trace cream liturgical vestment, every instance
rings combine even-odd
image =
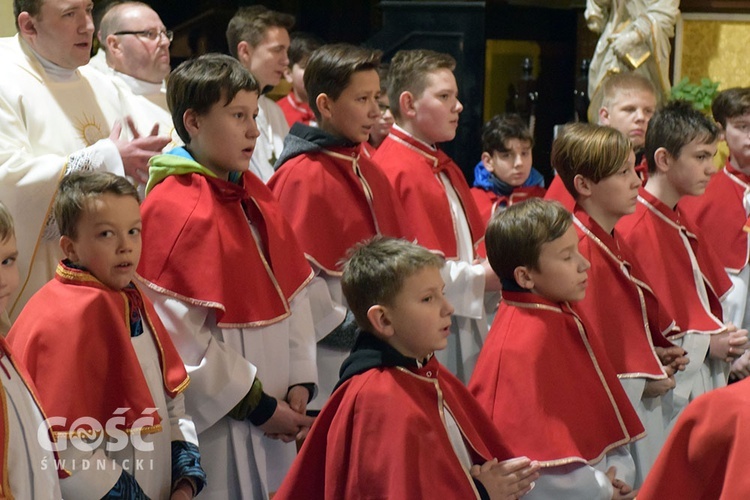
[[[0,200],[7,205],[14,218],[19,252],[18,264],[21,275],[21,285],[9,304],[11,318],[16,317],[28,298],[53,276],[57,263],[62,257],[58,242],[59,234],[51,218],[52,204],[59,181],[66,173],[75,170],[102,170],[124,175],[123,165],[115,144],[108,139],[113,125],[131,114],[139,131],[146,135],[152,127],[141,101],[96,71],[84,66],[70,72],[60,68],[60,75],[52,76],[45,67],[54,67],[49,61],[43,62],[22,39],[17,36],[0,39],[0,54],[4,67],[0,77]],[[122,138],[129,138],[128,131],[123,131]]]

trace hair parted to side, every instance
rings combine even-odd
[[[542,245],[562,237],[572,224],[572,215],[559,202],[537,198],[531,198],[522,202],[509,206],[505,211],[497,211],[490,220],[486,231],[485,240],[488,260],[493,270],[501,279],[515,281],[514,270],[521,265],[537,271]]]
[[[425,267],[441,268],[444,263],[443,258],[421,246],[403,239],[376,236],[369,240],[358,244],[349,250],[347,259],[344,263],[341,284],[345,298],[360,328],[370,332],[375,332],[367,316],[368,310],[375,305],[391,305],[396,296],[401,290],[406,279]]]
[[[574,179],[578,174],[596,183],[616,173],[622,166],[632,152],[632,145],[629,139],[616,129],[610,127],[584,123],[573,123],[565,126],[553,143],[550,160],[551,164],[574,199],[579,197],[574,185]]]
[[[11,214],[6,205],[0,202],[0,242],[6,242],[10,238],[15,235],[15,227],[13,219]]]
[[[720,92],[714,99],[712,103],[712,112],[714,120],[725,129],[728,119],[738,117],[750,113],[750,87],[734,87]]]
[[[533,147],[534,141],[527,125],[520,115],[513,113],[496,115],[484,124],[482,131],[482,151],[491,155],[496,152],[504,153],[509,151],[505,144],[512,139],[517,139],[524,142],[528,142],[531,147]]]
[[[633,92],[646,92],[652,95],[656,98],[657,94],[653,83],[647,78],[640,74],[627,72],[613,74],[607,77],[602,84],[602,102],[601,106],[609,108],[622,93]]]
[[[310,56],[313,52],[323,45],[324,43],[319,37],[313,34],[305,32],[295,32],[290,35],[290,46],[288,51],[289,67],[290,69],[296,64],[302,68],[305,69]]]
[[[341,94],[349,85],[353,74],[360,71],[373,70],[377,71],[381,63],[382,52],[378,50],[342,43],[340,44],[326,44],[317,49],[311,54],[304,72],[303,81],[308,94],[308,102],[316,117],[317,122],[321,123],[321,115],[316,103],[317,97],[321,94],[325,94],[333,101],[337,100]]]
[[[696,139],[704,144],[709,144],[717,141],[720,134],[718,127],[712,120],[696,109],[688,101],[676,100],[668,103],[656,112],[649,122],[645,140],[645,152],[647,159],[649,173],[656,173],[656,166],[654,155],[657,149],[664,147],[673,158],[678,158],[681,152],[682,147]]]
[[[167,84],[167,102],[175,128],[179,136],[186,145],[190,145],[190,137],[184,124],[183,117],[187,110],[191,109],[199,115],[206,114],[215,103],[222,101],[224,106],[228,105],[240,90],[259,93],[259,85],[256,79],[242,65],[238,60],[226,55],[213,53],[203,55],[183,62],[170,74]]]
[[[226,37],[230,53],[234,58],[238,57],[237,47],[240,42],[245,41],[252,47],[257,47],[262,41],[269,27],[279,27],[290,31],[295,23],[295,17],[289,14],[271,10],[262,5],[253,5],[239,8],[228,24],[226,32]]]
[[[66,175],[60,183],[53,206],[54,214],[61,235],[75,239],[77,235],[77,226],[88,201],[105,194],[113,194],[119,196],[131,196],[140,204],[140,199],[137,191],[133,184],[125,178],[108,172],[78,171]]]
[[[391,111],[397,121],[401,120],[399,101],[400,95],[407,90],[419,99],[426,87],[429,74],[440,69],[447,69],[454,72],[456,65],[456,61],[451,55],[423,49],[415,50],[402,50],[396,53],[391,60],[388,79],[388,95],[391,106]]]

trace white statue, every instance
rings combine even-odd
[[[669,78],[669,58],[671,49],[670,38],[674,36],[674,28],[679,11],[679,0],[588,0],[584,15],[589,29],[601,34],[591,61],[589,72],[589,97],[591,101],[589,109],[589,120],[595,123],[597,114],[601,103],[601,84],[609,74],[628,71],[641,73],[652,81],[661,101],[667,98],[671,86]]]

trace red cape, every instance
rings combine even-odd
[[[340,263],[346,256],[347,250],[357,243],[379,234],[412,240],[414,236],[401,204],[382,172],[363,152],[361,143],[354,148],[336,147],[309,152],[296,156],[283,163],[267,184],[278,200],[306,256],[329,275],[341,276]]]
[[[23,364],[37,389],[40,402],[50,417],[65,417],[65,423],[53,426],[53,435],[69,435],[87,429],[70,426],[80,417],[91,417],[103,426],[115,415],[125,419],[119,429],[147,433],[161,431],[160,418],[156,412],[152,412],[153,425],[141,427],[137,420],[144,415],[144,410],[156,407],[132,344],[129,323],[130,311],[125,292],[110,289],[87,272],[66,267],[61,263],[57,267],[56,276],[31,298],[9,332],[8,341],[19,362]],[[189,380],[182,361],[149,300],[141,293],[145,312],[143,320],[152,332],[160,362],[165,392],[172,398],[187,387]],[[123,415],[117,409],[127,408]]]
[[[712,177],[704,194],[700,196],[688,196],[679,201],[679,208],[688,222],[700,229],[702,235],[718,255],[723,266],[736,274],[747,265],[750,252],[750,235],[744,228],[748,219],[743,199],[745,194],[750,188],[750,178],[732,167],[728,158],[725,168]]]
[[[585,298],[573,305],[573,309],[585,319],[592,344],[606,354],[617,374],[625,378],[643,377],[655,380],[667,378],[653,346],[669,347],[673,345],[663,336],[671,333],[674,323],[665,313],[649,286],[638,278],[642,274],[625,248],[621,248],[616,238],[604,231],[580,206],[576,205],[574,221],[579,238],[579,251],[591,264],[588,274],[588,285]]]
[[[479,242],[484,238],[485,226],[474,201],[464,175],[456,164],[440,149],[432,150],[417,140],[394,127],[376,152],[373,158],[383,170],[400,198],[417,234],[419,244],[431,250],[438,250],[448,259],[456,259],[458,255],[457,228],[455,228],[447,194],[439,173],[444,173],[450,181],[463,207],[470,231],[475,250]]]
[[[750,411],[750,378],[728,386],[714,390],[698,397],[688,405],[679,418],[638,494],[638,500],[688,499],[703,500],[725,499],[729,500],[749,498],[750,494],[750,475],[747,470],[750,459]]]
[[[710,247],[703,242],[698,230],[682,217],[679,208],[672,210],[641,187],[635,213],[624,217],[617,223],[617,230],[642,269],[649,284],[668,314],[673,318],[681,331],[708,334],[719,333],[724,330],[720,300],[732,287],[731,281],[717,256]],[[686,237],[694,254],[708,293],[708,308],[701,301],[693,276],[693,264],[681,234]]]
[[[572,195],[568,191],[561,179],[559,175],[555,175],[546,192],[545,199],[557,201],[561,203],[568,211],[573,212],[576,203]]]
[[[315,120],[314,114],[308,103],[297,101],[294,96],[294,92],[290,91],[288,95],[276,102],[283,112],[286,119],[290,127],[297,122],[301,123],[305,125],[310,125],[310,122]]]
[[[240,185],[194,173],[170,176],[154,187],[142,204],[143,229],[142,234],[144,251],[137,271],[149,287],[190,303],[214,308],[219,327],[229,328],[262,326],[280,321],[291,315],[289,302],[312,278],[313,273],[272,194],[256,176],[246,171]],[[264,248],[259,247],[248,226],[248,217],[260,235]],[[243,200],[247,211],[243,210]]]
[[[424,367],[411,371],[405,368],[373,368],[353,377],[336,390],[323,408],[285,480],[274,498],[279,500],[304,498],[308,500],[335,499],[479,498],[469,474],[459,462],[449,439],[441,408],[443,402],[457,421],[474,464],[481,464],[494,457],[502,461],[512,457],[493,425],[459,380],[452,375],[433,358]]]
[[[469,389],[492,419],[514,452],[551,466],[574,462],[594,464],[600,461],[608,451],[636,440],[644,435],[644,429],[613,370],[606,360],[598,359],[589,343],[583,324],[567,304],[555,304],[535,294],[504,291],[502,301],[469,383]]]

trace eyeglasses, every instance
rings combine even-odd
[[[172,30],[168,30],[148,29],[150,30],[130,31],[120,31],[113,34],[116,35],[134,35],[147,40],[154,41],[158,39],[163,36],[170,42],[173,40],[174,34]]]

